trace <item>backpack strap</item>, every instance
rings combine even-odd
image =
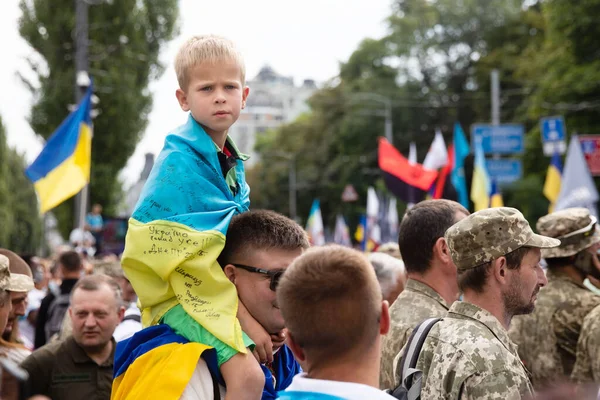
[[[405,347],[405,351],[399,364],[401,368],[400,385],[392,391],[392,396],[399,398],[403,394],[409,400],[420,400],[422,377],[422,371],[416,369],[417,362],[424,343],[431,328],[443,318],[429,318],[420,323],[413,331],[410,336]]]
[[[141,316],[136,314],[131,314],[126,316],[125,316],[122,321],[122,322],[130,320],[135,321],[141,323]]]

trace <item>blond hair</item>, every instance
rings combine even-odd
[[[379,334],[379,323],[381,315],[382,295],[374,270],[367,259],[362,253],[345,247],[332,245],[309,249],[292,263],[283,275],[277,289],[277,300],[287,327],[294,340],[303,350],[312,363],[327,362],[350,352],[359,351],[369,348]]]
[[[189,83],[189,70],[194,67],[204,62],[214,63],[225,60],[233,60],[240,67],[242,85],[245,85],[245,67],[242,55],[237,49],[233,42],[226,38],[215,35],[201,35],[190,37],[180,48],[175,59],[175,69],[179,85],[182,90],[186,90]]]

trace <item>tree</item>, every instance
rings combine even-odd
[[[177,30],[178,0],[137,0],[97,1],[79,0],[89,2],[89,68],[100,103],[97,107],[101,113],[94,121],[94,136],[92,144],[92,166],[90,184],[91,201],[103,204],[107,213],[113,213],[121,189],[116,177],[132,154],[148,123],[148,115],[152,106],[152,95],[148,88],[149,82],[159,77],[165,69],[159,60],[159,51],[173,36]],[[20,34],[41,57],[33,57],[28,60],[38,82],[22,79],[34,95],[34,102],[29,120],[35,133],[47,139],[68,113],[68,105],[73,103],[75,71],[74,62],[74,32],[75,20],[73,0],[58,0],[50,2],[42,0],[21,0]],[[55,209],[63,233],[68,233],[72,225],[72,201]]]
[[[6,139],[5,129],[0,118],[0,243],[0,247],[4,247],[16,252],[37,252],[42,239],[42,222],[39,214],[37,200],[33,185],[24,175],[25,159],[13,149],[9,148]]]

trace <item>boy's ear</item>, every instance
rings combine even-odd
[[[245,108],[248,95],[249,95],[250,89],[248,86],[246,86],[243,88],[242,99],[242,104],[241,108],[243,109]]]
[[[182,110],[186,112],[191,110],[190,109],[187,100],[187,94],[180,88],[176,90],[176,97],[179,103]]]
[[[302,348],[295,340],[292,334],[288,331],[287,339],[286,343],[298,361],[301,362],[305,361],[306,357]]]
[[[229,264],[227,264],[224,268],[223,270],[226,276],[231,282],[235,284],[236,273],[236,269],[233,265]]]

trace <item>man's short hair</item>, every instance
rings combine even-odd
[[[242,254],[249,253],[258,250],[269,250],[273,249],[294,251],[300,249],[306,249],[310,247],[308,237],[303,228],[294,221],[287,217],[273,211],[265,210],[252,210],[233,217],[227,231],[225,246],[218,259],[219,263],[223,267],[229,263],[234,262],[234,257],[238,257]]]
[[[277,290],[277,300],[287,327],[296,342],[314,362],[324,361],[345,355],[350,351],[368,348],[379,334],[379,323],[381,315],[382,295],[374,270],[364,255],[358,251],[335,245],[312,248],[296,259],[288,268],[282,277]]]
[[[104,274],[95,274],[91,275],[87,275],[78,280],[74,286],[71,292],[71,297],[78,288],[85,291],[95,291],[99,290],[102,286],[108,286],[113,292],[118,306],[122,305],[122,298],[121,289],[119,285],[116,280],[109,276]]]
[[[458,270],[458,285],[461,292],[463,292],[468,289],[478,293],[483,293],[485,284],[488,276],[491,269],[492,261],[488,262],[470,269],[464,270]],[[524,246],[517,249],[505,255],[507,263],[507,268],[512,270],[519,269],[522,261],[532,248]]]
[[[241,79],[242,85],[245,85],[245,66],[243,58],[241,54],[231,40],[215,35],[201,35],[190,37],[180,48],[175,59],[175,69],[180,89],[187,90],[189,83],[189,73],[190,69],[204,62],[214,63],[225,60],[231,60],[238,64],[241,74]]]
[[[59,264],[68,272],[79,272],[82,268],[82,261],[80,256],[77,252],[73,251],[68,251],[61,253],[58,259]]]
[[[419,203],[406,212],[399,227],[399,236],[398,241],[401,253],[407,272],[412,273],[418,273],[422,274],[428,271],[433,257],[433,248],[438,239],[443,237],[447,229],[456,223],[456,214],[459,212],[469,216],[469,211],[460,204],[450,200],[440,199],[438,200],[426,200]]]

